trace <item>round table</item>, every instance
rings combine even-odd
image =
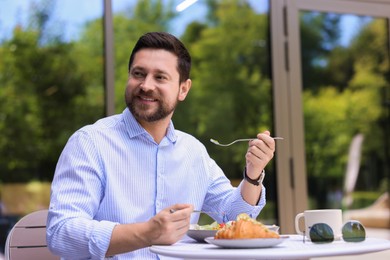
[[[267,259],[271,260],[276,259],[282,260],[287,259],[309,259],[315,257],[324,257],[350,255],[364,254],[386,250],[390,250],[390,240],[375,238],[367,238],[362,242],[352,243],[341,240],[325,244],[317,244],[307,241],[303,242],[302,236],[296,235],[288,235],[288,237],[280,244],[273,247],[265,248],[236,249],[228,248],[222,248],[215,245],[204,243],[179,243],[169,246],[159,246],[157,245],[150,247],[150,251],[159,255],[184,259]]]

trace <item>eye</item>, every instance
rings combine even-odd
[[[167,79],[167,77],[165,75],[159,74],[155,76],[156,80],[161,81],[163,81]]]
[[[141,71],[137,70],[135,70],[131,72],[131,76],[133,76],[135,78],[143,78],[145,74]]]

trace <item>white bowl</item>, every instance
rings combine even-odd
[[[204,239],[208,237],[214,237],[217,231],[218,230],[198,230],[190,229],[187,231],[187,235],[191,238],[199,242],[204,243],[205,243],[205,241]]]

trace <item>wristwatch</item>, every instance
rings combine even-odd
[[[245,180],[250,183],[256,186],[259,186],[263,181],[265,176],[265,172],[264,168],[260,175],[257,179],[252,179],[248,177],[246,172],[246,168],[245,166],[243,174],[244,178],[244,180]]]

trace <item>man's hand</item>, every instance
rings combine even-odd
[[[150,233],[148,234],[150,241],[150,245],[167,245],[175,243],[183,237],[189,229],[191,212],[193,212],[193,206],[189,204],[176,204],[172,206],[161,211],[156,215],[148,221],[149,231]]]
[[[275,143],[274,139],[270,135],[270,131],[266,131],[257,135],[257,138],[249,142],[249,146],[246,155],[246,164],[247,176],[252,179],[257,179],[262,171],[266,166],[271,159],[273,158],[275,149]]]
[[[193,211],[193,206],[189,204],[176,204],[163,210],[146,222],[122,224],[116,225],[113,231],[109,247],[106,253],[107,256],[110,256],[132,251],[154,245],[169,245],[175,243],[185,235],[189,228],[190,220],[190,216]]]

